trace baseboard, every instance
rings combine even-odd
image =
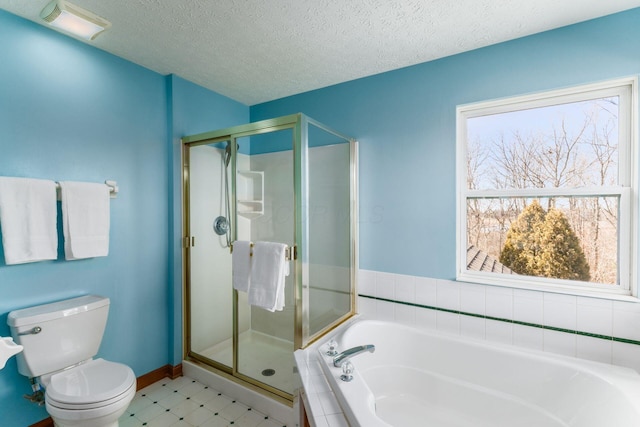
[[[31,425],[30,427],[54,427],[54,424],[51,418],[49,416],[49,418],[42,420],[36,423]]]
[[[182,364],[174,366],[168,364],[164,366],[141,376],[137,378],[137,391],[165,378],[169,378],[173,379],[182,376]],[[31,425],[30,427],[54,427],[54,423],[50,417]]]
[[[174,366],[168,364],[164,366],[141,376],[137,378],[137,390],[142,389],[164,378],[169,378],[174,379],[178,377],[182,376],[182,364]]]

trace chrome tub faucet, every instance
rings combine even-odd
[[[342,367],[342,365],[346,363],[349,359],[362,353],[367,352],[373,353],[375,350],[375,345],[363,345],[361,346],[357,346],[346,350],[336,355],[333,359],[333,365],[336,367]]]

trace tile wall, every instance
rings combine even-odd
[[[629,367],[640,371],[640,303],[616,301],[552,293],[508,288],[364,270],[360,270],[358,285],[358,312],[368,318],[393,321],[464,336],[514,345],[527,348]]]

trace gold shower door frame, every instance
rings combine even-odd
[[[184,137],[182,139],[183,241],[183,282],[184,298],[183,323],[183,339],[184,359],[198,362],[233,381],[248,384],[258,391],[265,392],[280,401],[289,404],[293,402],[293,395],[238,372],[238,292],[233,290],[233,311],[232,328],[233,366],[230,367],[196,353],[191,349],[191,248],[193,241],[190,224],[190,147],[227,142],[231,143],[231,164],[232,241],[237,240],[237,199],[236,195],[237,157],[237,140],[244,137],[289,129],[293,130],[294,238],[296,256],[293,261],[294,287],[294,351],[305,347],[352,316],[356,313],[356,284],[358,265],[357,249],[358,223],[357,182],[357,141],[345,136],[302,114],[296,114]],[[350,311],[311,335],[309,328],[309,302],[308,209],[308,128],[310,124],[348,142],[350,146],[350,207]]]

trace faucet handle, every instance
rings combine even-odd
[[[342,381],[349,382],[353,379],[353,375],[354,367],[351,362],[347,362],[342,365],[342,372],[343,372],[340,378]]]
[[[326,353],[327,355],[332,356],[332,357],[337,355],[338,353],[337,349],[336,351],[338,345],[336,340],[335,339],[331,339],[327,344],[328,346],[328,350]]]

